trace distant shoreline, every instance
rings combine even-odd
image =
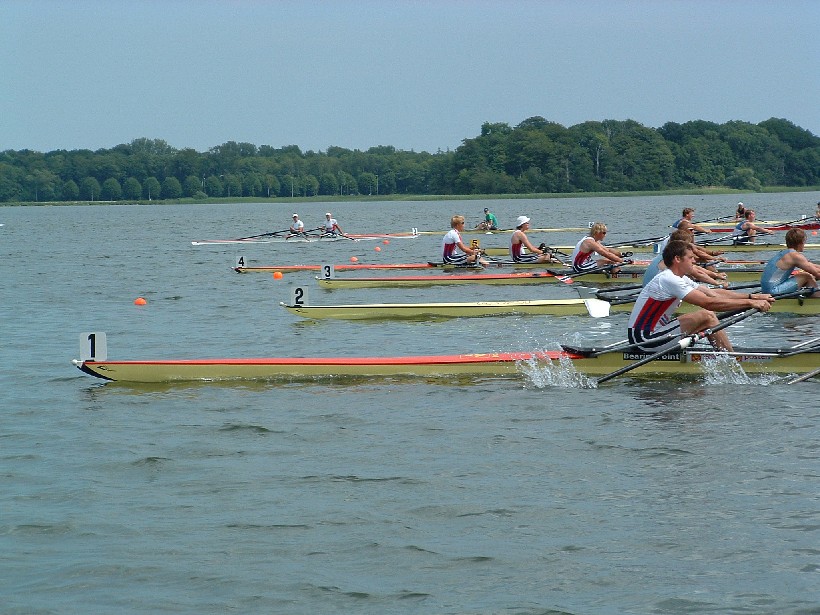
[[[203,200],[190,197],[164,200],[116,201],[61,201],[39,202],[8,202],[0,203],[1,207],[32,206],[97,206],[159,204],[164,205],[189,204],[207,204],[264,203],[277,204],[323,202],[380,202],[475,200],[507,200],[607,197],[702,195],[777,193],[812,192],[820,191],[820,186],[780,187],[775,186],[764,188],[757,192],[744,191],[721,187],[715,187],[695,189],[679,189],[655,191],[591,192],[557,193],[509,194],[433,195],[408,195],[404,194],[331,196],[327,195],[306,197],[220,197]]]

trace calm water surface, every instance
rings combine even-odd
[[[237,275],[230,270],[239,252],[235,246],[191,246],[190,240],[247,236],[288,226],[293,204],[0,208],[2,344],[0,439],[0,613],[451,613],[455,614],[820,613],[820,386],[816,380],[788,387],[782,379],[716,371],[696,380],[623,379],[592,390],[560,370],[533,370],[517,379],[218,384],[127,386],[94,380],[72,367],[81,331],[106,331],[110,359],[458,353],[468,351],[551,349],[566,341],[615,341],[623,336],[627,314],[606,319],[522,317],[406,322],[347,323],[302,321],[279,308],[292,283],[311,283],[311,273],[275,280],[264,274]],[[504,225],[526,213],[536,226],[583,227],[595,219],[609,223],[611,241],[660,235],[685,206],[694,206],[697,220],[733,213],[738,198],[723,196],[444,202],[299,204],[296,210],[310,227],[330,208],[347,232],[447,229],[450,215],[463,212],[474,225],[487,205]],[[344,263],[354,255],[364,262],[408,262],[436,258],[440,236],[390,242],[240,246],[248,264]],[[310,285],[312,303],[573,297],[572,287],[556,286],[324,291]],[[735,341],[793,342],[820,335],[820,318],[759,314],[730,329]],[[795,219],[812,212],[820,192],[741,196],[763,218]],[[533,236],[552,245],[575,243],[582,232]],[[480,236],[483,245],[503,245],[507,238]]]

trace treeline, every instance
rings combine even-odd
[[[93,201],[136,201],[161,199],[231,197],[267,197],[412,194],[423,195],[513,194],[635,191],[723,186],[744,190],[758,190],[770,186],[820,186],[820,138],[786,120],[773,118],[757,124],[735,121],[719,124],[703,121],[668,123],[656,130],[632,121],[590,121],[568,128],[535,116],[513,127],[505,123],[484,123],[479,136],[467,139],[455,150],[430,153],[398,150],[391,146],[372,147],[366,151],[329,147],[326,152],[302,151],[295,145],[279,148],[230,141],[200,153],[191,148],[175,149],[162,140],[141,138],[109,149],[40,152],[8,150],[0,153],[0,202]]]

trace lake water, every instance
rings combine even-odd
[[[279,201],[268,204],[0,208],[2,268],[2,335],[0,383],[0,613],[359,613],[514,614],[819,613],[820,607],[820,384],[817,379],[788,387],[783,379],[716,372],[697,379],[619,379],[591,390],[564,373],[545,369],[511,379],[436,381],[349,380],[342,383],[125,385],[98,381],[73,368],[82,331],[105,331],[111,359],[433,354],[479,351],[555,349],[565,341],[615,341],[623,337],[626,313],[606,319],[515,317],[409,322],[302,321],[279,307],[293,282],[310,285],[312,303],[573,297],[573,289],[565,285],[324,291],[311,284],[311,274],[237,275],[231,269],[239,252],[235,246],[192,246],[190,240],[247,236],[288,227],[294,204]],[[733,213],[738,199],[729,195],[382,203],[299,203],[295,209],[310,227],[329,209],[348,233],[447,229],[451,214],[464,213],[472,227],[488,206],[506,227],[520,214],[531,216],[534,227],[586,226],[593,219],[608,222],[611,241],[660,235],[685,206],[694,206],[697,221]],[[362,262],[416,262],[438,256],[440,236],[411,241],[240,246],[248,264],[345,263],[354,255]],[[820,334],[820,318],[758,314],[729,329],[734,341],[796,342]],[[791,220],[813,212],[820,192],[741,196],[761,217]],[[553,245],[574,243],[583,232],[534,236]],[[504,245],[506,237],[479,236],[484,245]]]

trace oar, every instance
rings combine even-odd
[[[642,285],[638,284],[634,285],[622,286],[613,289],[603,290],[592,287],[584,287],[580,286],[575,288],[581,299],[593,298],[602,300],[607,302],[611,302],[623,298],[616,294],[622,292],[628,292],[628,296],[636,296],[642,288]],[[609,296],[615,293],[614,297]]]
[[[244,240],[279,235],[283,233],[289,232],[289,229],[284,229],[284,230],[265,233],[246,237],[239,238],[236,240]]]
[[[611,305],[608,301],[594,298],[584,298],[584,304],[590,316],[596,318],[609,317]]]
[[[606,244],[606,247],[611,248],[627,247],[634,246],[638,246],[656,243],[665,239],[670,235],[667,234],[662,236],[643,239],[624,241],[612,244]]]
[[[758,308],[752,308],[747,310],[726,319],[714,327],[697,333],[687,335],[661,347],[658,351],[626,366],[597,379],[597,384],[600,384],[662,357],[676,350],[684,350],[695,342],[721,330],[746,318],[759,311]]]
[[[736,290],[752,288],[757,288],[761,287],[760,282],[752,282],[748,283],[734,285],[732,285],[726,290]]]
[[[778,224],[775,226],[799,226],[802,224],[810,223],[814,219],[816,219],[816,215],[808,218],[803,218],[791,221]]]
[[[816,376],[820,375],[820,367],[812,371],[795,378],[787,382],[788,385],[790,385],[804,381]]]
[[[721,242],[722,241],[736,238],[738,236],[731,234],[726,234],[696,242],[696,245],[701,246],[708,245]]]
[[[614,268],[622,266],[625,264],[630,264],[631,261],[626,260],[621,263],[615,263],[601,267],[596,267],[596,268],[580,272],[570,275],[560,275],[554,271],[548,270],[547,271],[555,276],[557,280],[566,284],[572,284],[575,278],[585,275],[609,271]]]
[[[697,222],[693,222],[693,224],[702,224],[712,222],[719,222],[730,219],[734,219],[734,215],[728,215],[726,216],[719,217],[717,218],[709,219]]]

